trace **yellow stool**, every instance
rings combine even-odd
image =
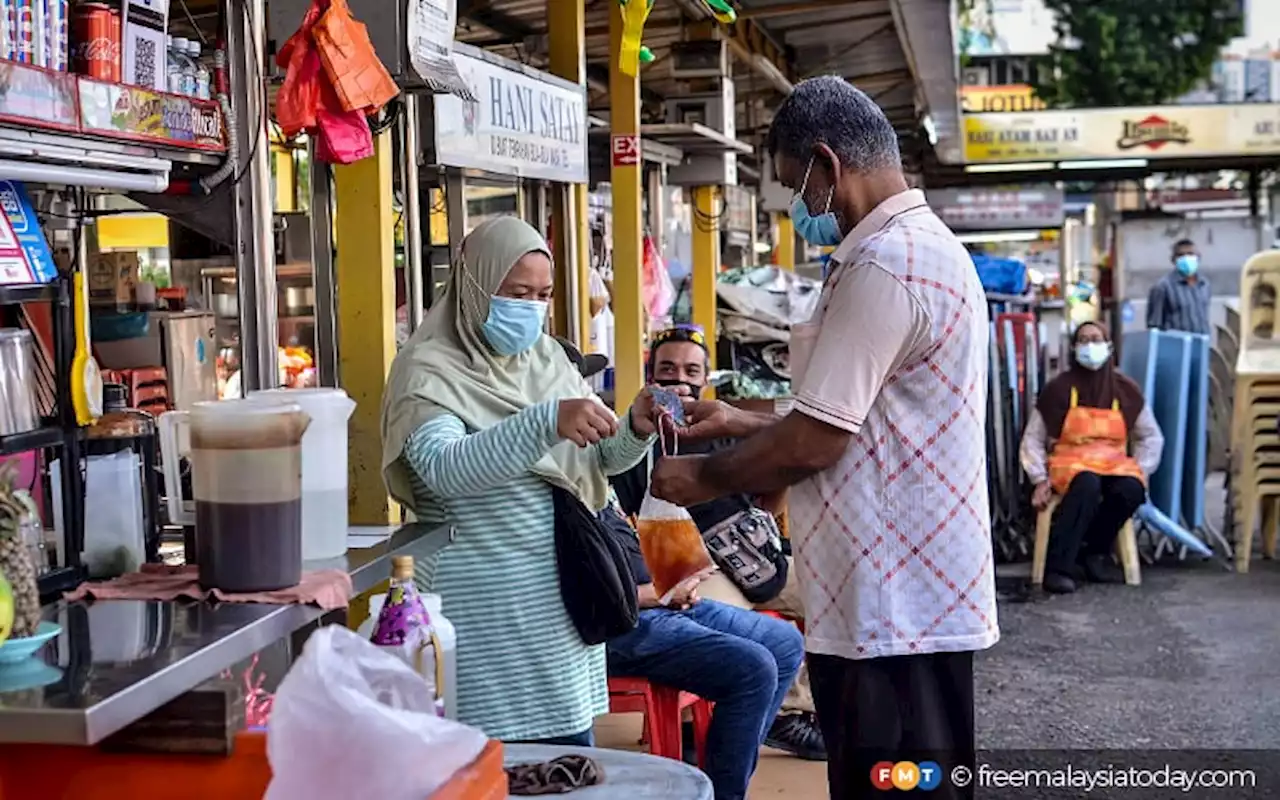
[[[1061,499],[1055,494],[1046,508],[1038,513],[1034,545],[1031,580],[1033,586],[1040,587],[1043,583],[1052,516]],[[1138,586],[1141,582],[1141,567],[1133,525],[1131,520],[1125,523],[1118,536],[1115,545],[1115,550],[1123,568],[1125,583],[1131,586]]]

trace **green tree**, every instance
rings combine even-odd
[[[1109,107],[1158,105],[1176,99],[1210,76],[1213,65],[1226,43],[1243,33],[1240,0],[1045,0],[1045,7],[1056,16],[1057,40],[1042,63],[1035,92],[1052,107]]]

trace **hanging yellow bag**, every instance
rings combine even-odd
[[[634,77],[638,74],[641,57],[643,28],[653,6],[653,0],[618,0],[623,22],[623,29],[619,59],[619,69],[626,75]]]

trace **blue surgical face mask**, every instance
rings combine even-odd
[[[1079,364],[1087,369],[1095,371],[1100,369],[1110,360],[1111,354],[1110,343],[1105,342],[1093,342],[1076,345],[1075,351],[1076,359]]]
[[[1184,254],[1176,257],[1175,262],[1175,266],[1179,274],[1188,277],[1195,274],[1198,270],[1199,262],[1198,255],[1194,254]]]
[[[494,296],[490,299],[488,316],[482,327],[482,333],[495,352],[503,356],[513,356],[521,353],[533,346],[543,331],[549,305],[545,302]]]
[[[834,246],[839,244],[843,239],[835,214],[830,210],[834,194],[834,186],[827,194],[824,212],[816,216],[810,214],[804,198],[814,159],[810,158],[802,184],[791,205],[790,214],[796,232],[807,242],[816,246]]]

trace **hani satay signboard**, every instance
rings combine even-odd
[[[937,189],[927,191],[927,200],[934,211],[953,231],[993,231],[1019,229],[1052,229],[1061,227],[1064,221],[1064,192],[1057,187],[1047,185],[1006,188],[978,189]]]
[[[1280,155],[1280,104],[1203,105],[1044,111],[1027,113],[985,113],[965,115],[965,156],[968,163],[1005,163],[1108,159],[1178,159],[1215,157]]]
[[[587,95],[584,87],[465,45],[454,45],[453,60],[477,101],[470,102],[453,95],[434,95],[436,162],[449,166],[559,182],[584,183],[588,180],[587,139]]]

